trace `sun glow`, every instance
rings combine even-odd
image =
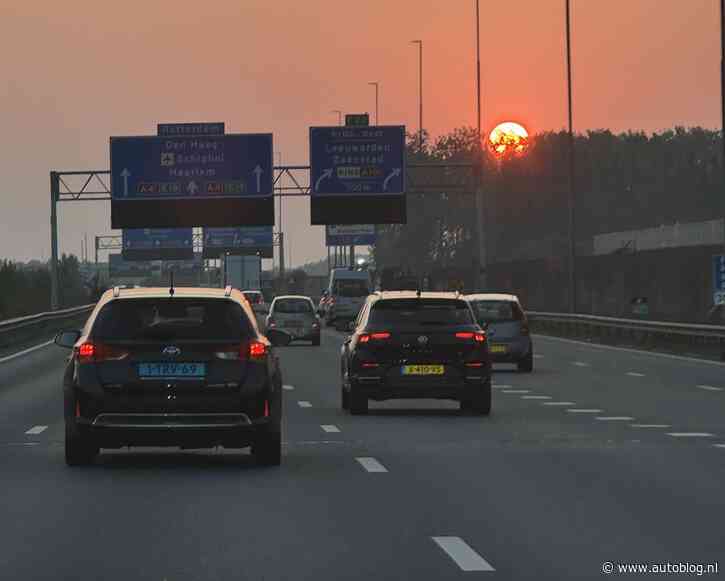
[[[521,154],[527,149],[529,142],[528,133],[522,125],[514,122],[504,122],[495,127],[491,132],[489,136],[489,147],[494,155],[498,157],[504,157],[516,154]]]

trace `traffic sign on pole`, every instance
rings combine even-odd
[[[261,225],[274,225],[273,194],[272,134],[230,134],[217,136],[143,137],[111,137],[111,167],[112,228],[122,228],[212,226]]]
[[[369,245],[375,244],[377,237],[375,224],[364,224],[362,225],[326,225],[326,246]]]
[[[263,226],[259,227],[203,228],[203,254],[204,258],[217,258],[223,254],[242,255],[257,255],[263,258],[273,258],[273,231],[271,226]]]
[[[714,255],[712,262],[712,279],[713,301],[713,305],[725,305],[725,255]]]
[[[144,261],[153,260],[180,260],[193,258],[193,228],[148,228],[146,229],[124,229],[122,235],[122,258],[129,261],[138,260]]]

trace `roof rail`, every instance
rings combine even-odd
[[[118,298],[120,295],[120,288],[119,286],[115,286],[113,289],[113,296],[114,298]]]
[[[230,285],[227,285],[225,288],[224,295],[225,293],[225,297],[230,297],[232,292],[232,288],[234,288]]]

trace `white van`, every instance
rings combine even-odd
[[[329,283],[325,293],[327,300],[324,314],[326,324],[331,325],[338,321],[350,321],[356,318],[367,297],[371,292],[372,286],[369,271],[359,271],[347,268],[333,268],[330,273]]]

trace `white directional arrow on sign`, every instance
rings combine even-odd
[[[193,195],[199,190],[198,185],[193,181],[188,184],[187,189],[188,192]]]
[[[124,189],[123,196],[127,198],[128,192],[128,179],[131,175],[131,174],[127,168],[124,168],[121,173],[120,175],[122,176],[124,183]]]
[[[315,187],[315,191],[318,191],[321,181],[332,176],[333,171],[332,167],[324,170],[321,176],[316,180]]]
[[[256,189],[257,193],[259,193],[261,188],[261,176],[263,172],[262,168],[258,165],[254,168],[253,172],[256,176]]]
[[[395,168],[385,179],[383,183],[383,191],[387,191],[388,184],[390,180],[394,177],[400,176],[401,172],[401,168]]]

